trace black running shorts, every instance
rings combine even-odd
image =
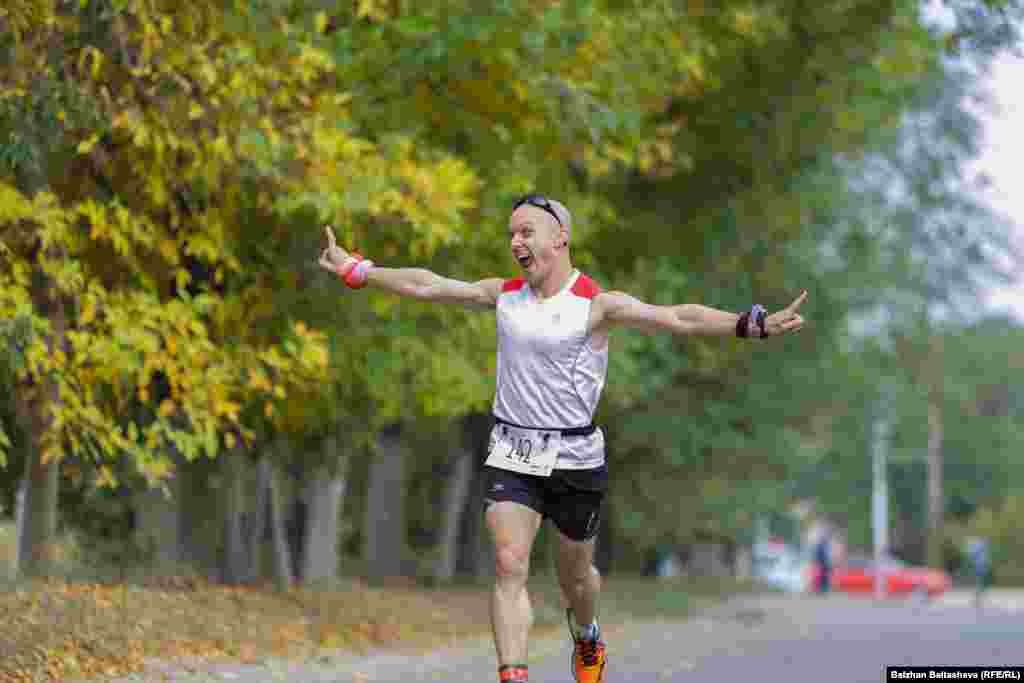
[[[549,518],[564,535],[575,541],[584,541],[594,537],[600,525],[603,502],[608,488],[608,477],[607,464],[598,468],[578,470],[568,469],[555,470],[547,477],[523,474],[485,465],[485,508],[495,502],[511,501],[522,504],[538,512],[545,518]]]

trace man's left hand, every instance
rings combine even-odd
[[[799,308],[807,298],[808,293],[805,289],[789,306],[777,312],[767,316],[765,320],[765,330],[767,336],[775,336],[800,330],[804,324],[804,320],[797,312]],[[752,334],[758,334],[761,330],[756,330]],[[751,321],[752,326],[755,321]]]

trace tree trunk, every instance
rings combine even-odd
[[[27,477],[23,476],[19,479],[15,495],[14,517],[15,519],[15,542],[13,562],[10,567],[12,576],[16,576],[19,573],[21,565],[20,553],[23,545],[21,541],[26,515],[25,511],[28,483]]]
[[[472,481],[463,514],[463,518],[458,565],[459,569],[467,575],[478,579],[493,577],[495,568],[493,546],[489,539],[484,517],[485,480],[481,455],[485,452],[492,421],[489,415],[480,414],[467,417],[466,425],[467,429],[468,447],[472,454]]]
[[[250,572],[246,582],[253,583],[264,577],[264,544],[268,536],[268,526],[270,498],[271,464],[269,458],[265,454],[260,457],[257,468],[256,487],[248,517],[248,523],[246,527],[246,541]]]
[[[317,468],[308,482],[306,493],[308,514],[304,538],[303,567],[301,574],[303,582],[336,579],[339,568],[340,513],[346,485],[345,461],[338,452],[337,438],[329,437],[324,444],[325,464]]]
[[[21,506],[22,517],[17,524],[20,534],[17,539],[18,573],[24,577],[43,577],[56,573],[58,557],[56,535],[58,518],[57,509],[59,486],[59,464],[55,461],[43,464],[40,449],[34,448],[29,456],[23,481],[23,500]]]
[[[274,578],[277,589],[282,592],[289,591],[294,584],[293,561],[291,550],[287,536],[286,521],[287,510],[286,505],[287,496],[285,491],[284,472],[279,462],[272,462],[270,476],[270,516],[274,561]]]
[[[464,514],[465,518],[464,539],[461,545],[463,552],[463,564],[466,574],[478,579],[493,578],[495,568],[495,553],[485,521],[485,480],[482,466],[477,462],[471,491]]]
[[[42,438],[52,423],[52,411],[59,408],[60,399],[56,385],[45,382],[38,386],[26,387],[20,391],[17,403],[18,416],[28,436],[29,446],[22,483],[22,500],[19,506],[15,555],[17,559],[16,572],[25,577],[46,577],[56,572],[58,559],[57,538],[59,477],[59,461],[53,459],[44,463]],[[36,308],[49,314],[53,333],[48,342],[49,353],[65,348],[65,319],[62,304],[53,297],[52,288],[47,284],[39,284],[36,289]]]
[[[385,578],[405,575],[403,564],[406,550],[405,497],[405,465],[406,449],[402,443],[399,427],[394,426],[384,430],[379,434],[377,448],[370,464],[367,489],[367,502],[364,531],[364,555],[366,576],[376,578]]]
[[[59,462],[54,459],[44,462],[42,438],[51,425],[53,412],[59,408],[60,398],[57,385],[42,379],[37,385],[23,384],[17,388],[16,412],[27,437],[26,463],[22,481],[23,495],[16,524],[15,571],[25,577],[41,577],[50,575],[57,571],[58,551],[57,542],[59,475]],[[50,355],[59,350],[67,352],[66,333],[66,314],[63,301],[50,279],[38,268],[33,275],[32,292],[33,306],[39,314],[48,318],[51,324],[51,336],[46,340]],[[49,189],[46,162],[51,142],[40,130],[27,129],[22,132],[25,142],[36,149],[35,161],[19,165],[14,169],[15,184],[28,197]],[[50,257],[60,257],[59,246],[44,247],[41,243],[36,246],[40,251],[48,247]]]
[[[943,539],[944,497],[943,474],[943,442],[944,438],[942,408],[934,402],[930,402],[928,408],[928,449],[927,453],[928,533],[927,556],[928,566],[939,569],[943,568],[942,555]]]
[[[249,572],[247,551],[244,534],[243,519],[245,504],[245,476],[241,454],[236,451],[228,451],[221,456],[222,488],[224,506],[222,546],[223,550],[221,574],[222,582],[229,585],[237,585],[242,584]]]
[[[181,480],[176,476],[165,483],[169,496],[162,488],[156,487],[149,488],[137,496],[134,507],[137,515],[137,541],[139,546],[151,553],[149,560],[160,573],[174,572],[186,558],[181,541],[182,536],[180,506]]]
[[[443,526],[440,537],[440,555],[434,577],[441,582],[449,582],[454,578],[456,567],[459,535],[462,519],[471,490],[473,479],[473,460],[472,451],[457,446],[447,478],[443,507]]]
[[[179,522],[181,533],[179,539],[186,562],[203,575],[219,581],[223,578],[224,557],[222,552],[225,514],[224,505],[220,498],[221,492],[211,487],[211,482],[216,480],[217,474],[224,467],[223,463],[204,458],[179,463],[176,475],[180,480],[178,504]]]

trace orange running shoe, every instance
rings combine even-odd
[[[580,638],[573,624],[572,610],[570,608],[567,612],[570,634],[574,643],[574,648],[572,654],[572,672],[577,683],[603,683],[606,663],[606,644],[600,639],[599,630],[596,638],[592,640]]]

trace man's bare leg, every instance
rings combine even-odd
[[[602,584],[600,573],[593,564],[596,536],[586,541],[576,541],[569,538],[556,528],[558,546],[556,555],[559,581],[564,595],[574,615],[578,625],[588,625],[596,618],[597,602]]]
[[[496,560],[496,580],[491,602],[491,619],[499,665],[526,664],[528,651],[527,645],[529,632],[533,621],[532,609],[526,586],[528,577],[531,549],[542,519],[539,513],[521,504],[509,501],[490,503],[486,513],[486,521],[495,546]]]
[[[577,683],[603,683],[606,663],[606,650],[596,618],[598,596],[601,589],[601,577],[593,563],[596,537],[585,541],[572,540],[559,531],[557,559],[559,579],[563,593],[570,608],[569,626],[574,640],[573,661],[573,675]]]

